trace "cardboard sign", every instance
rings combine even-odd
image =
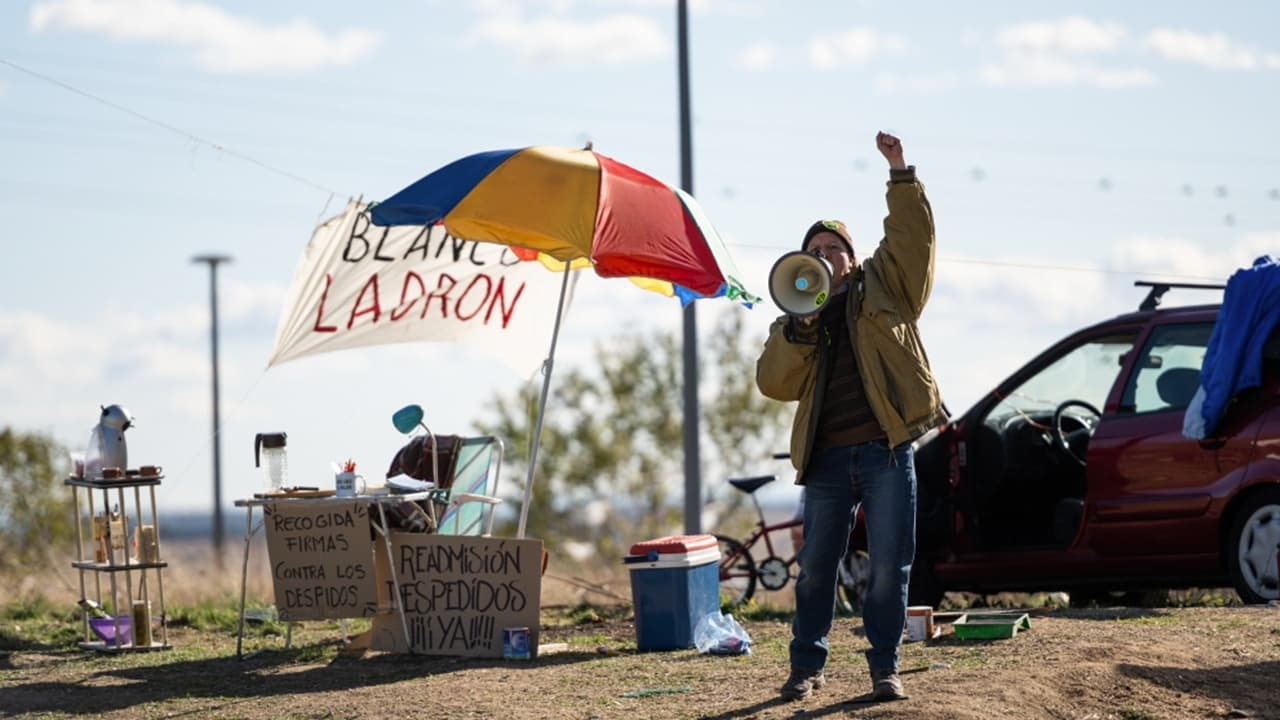
[[[362,502],[339,503],[295,501],[264,504],[264,521],[276,604],[281,620],[292,621],[373,616],[377,609],[377,594],[369,519],[369,504]]]
[[[393,556],[410,639],[407,646],[397,612],[376,615],[370,634],[370,646],[377,650],[451,656],[503,657],[503,628],[516,627],[528,628],[530,656],[536,658],[539,623],[542,564],[542,540],[392,532]],[[378,561],[379,593],[385,606],[392,588],[390,577],[383,574],[384,563]],[[381,556],[385,551],[380,542],[375,552]]]

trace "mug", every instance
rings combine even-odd
[[[335,495],[338,497],[351,497],[365,493],[366,489],[365,479],[360,475],[353,472],[340,472],[335,474]]]

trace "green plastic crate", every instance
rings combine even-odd
[[[1005,613],[1007,614],[961,615],[953,624],[953,631],[958,639],[996,639],[1011,638],[1020,630],[1030,630],[1029,614],[1025,613]]]

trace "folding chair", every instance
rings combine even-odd
[[[451,486],[448,490],[445,509],[440,515],[436,531],[442,534],[491,536],[496,508],[503,500],[496,496],[504,448],[500,439],[492,436],[476,436],[462,439],[456,453]]]
[[[497,487],[504,447],[500,439],[492,436],[482,436],[466,438],[455,435],[436,436],[425,423],[421,406],[408,404],[392,415],[393,425],[403,434],[410,435],[420,428],[426,431],[426,436],[416,436],[396,454],[387,473],[388,478],[400,472],[420,480],[432,480],[434,488],[423,513],[427,532],[460,535],[491,535],[496,505],[503,501],[497,497]]]

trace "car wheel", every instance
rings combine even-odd
[[[1277,566],[1280,549],[1280,488],[1270,487],[1254,495],[1235,513],[1226,547],[1228,571],[1232,583],[1243,602],[1250,604],[1264,603],[1270,600],[1280,599],[1280,570]]]

